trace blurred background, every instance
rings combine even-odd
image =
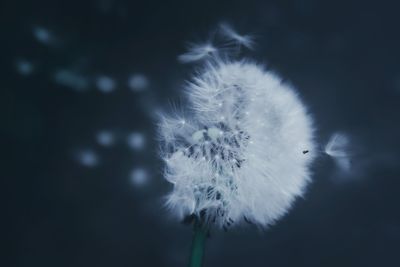
[[[3,158],[1,162],[4,205],[1,220],[3,224],[1,266],[86,266],[185,266],[189,255],[192,230],[171,217],[163,207],[163,197],[172,187],[161,177],[162,163],[158,158],[154,114],[175,102],[182,102],[182,86],[193,70],[193,65],[178,63],[177,56],[185,52],[187,41],[204,41],[221,22],[229,22],[238,32],[255,34],[257,45],[255,51],[248,51],[247,56],[268,66],[295,86],[315,119],[321,154],[313,167],[313,180],[304,199],[299,199],[290,213],[268,230],[262,231],[248,224],[225,232],[213,231],[207,245],[204,266],[400,266],[398,254],[400,247],[400,170],[399,161],[400,68],[399,5],[394,1],[323,1],[311,0],[289,1],[130,1],[126,0],[50,1],[16,1],[4,1],[0,4],[1,40],[1,58],[0,123]],[[324,153],[324,148],[337,132],[346,137],[346,142],[339,142],[334,150],[346,152],[346,164],[334,157],[337,153]]]

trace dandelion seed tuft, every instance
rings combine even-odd
[[[166,204],[180,219],[194,215],[209,223],[214,223],[223,228],[247,221],[263,227],[270,225],[287,213],[296,198],[302,196],[306,187],[310,180],[310,172],[309,167],[316,155],[313,134],[313,122],[297,93],[292,87],[282,82],[281,78],[256,64],[242,61],[223,61],[214,60],[206,63],[203,70],[193,77],[186,88],[189,103],[186,115],[177,114],[172,116],[162,115],[159,124],[159,132],[161,143],[161,154],[166,164],[164,177],[175,186],[166,199]]]
[[[207,58],[213,55],[218,51],[216,47],[210,42],[204,42],[206,43],[196,44],[191,44],[188,46],[188,50],[187,52],[183,54],[178,56],[178,60],[182,63],[188,63],[202,60]]]
[[[349,170],[351,166],[350,155],[349,146],[350,148],[350,141],[349,137],[345,134],[344,133],[336,132],[331,136],[325,147],[324,152],[333,159],[339,168],[344,171],[348,171]]]
[[[222,23],[220,26],[221,34],[230,41],[233,41],[241,46],[245,47],[249,49],[253,49],[255,44],[253,35],[243,35],[239,34],[236,30],[234,30],[232,26],[226,23]]]

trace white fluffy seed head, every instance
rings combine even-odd
[[[187,118],[162,116],[159,129],[162,147],[162,156],[166,163],[165,178],[175,186],[167,198],[167,206],[182,218],[189,215],[195,215],[210,223],[214,222],[222,228],[243,221],[250,221],[260,226],[270,225],[288,211],[296,197],[302,196],[310,177],[309,166],[315,156],[312,121],[296,92],[276,75],[264,70],[260,65],[241,61],[239,62],[227,62],[207,63],[203,71],[194,77],[186,88],[190,104],[189,114]]]

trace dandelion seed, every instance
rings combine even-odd
[[[50,32],[50,31],[43,27],[38,26],[33,28],[33,34],[37,41],[43,44],[48,45],[52,43],[53,42],[53,38],[51,33]]]
[[[140,150],[144,148],[146,139],[145,140],[145,136],[141,133],[137,132],[130,133],[127,139],[127,142],[130,148],[134,149],[135,150]]]
[[[128,82],[128,84],[129,88],[133,91],[142,91],[146,89],[149,85],[149,81],[147,77],[145,75],[141,74],[135,74],[131,76]]]
[[[350,141],[349,137],[347,135],[337,132],[339,133],[334,133],[330,138],[328,142],[325,147],[324,152],[328,155],[333,158],[336,163],[341,170],[347,171],[351,168],[351,163],[350,159],[351,159],[349,151]]]
[[[86,77],[75,72],[70,70],[62,69],[64,70],[59,70],[54,73],[53,79],[56,83],[69,88],[73,89],[77,91],[83,91],[87,89],[88,89],[89,83]]]
[[[107,76],[101,76],[97,78],[96,85],[99,90],[104,93],[109,93],[115,90],[116,85],[114,80],[111,78]]]
[[[149,177],[147,170],[146,170],[142,168],[136,168],[131,172],[130,177],[131,183],[136,186],[142,186],[148,183]]]
[[[245,47],[249,49],[253,49],[254,45],[254,37],[250,35],[242,35],[236,32],[229,24],[223,23],[220,26],[220,28],[222,35],[226,37],[228,40],[232,40],[240,45]]]
[[[115,140],[114,139],[114,135],[109,131],[101,131],[96,135],[96,139],[99,144],[103,146],[109,146],[113,145]]]
[[[348,153],[349,139],[345,134],[341,133],[334,133],[330,138],[328,142],[325,147],[325,153],[333,157],[348,157]]]
[[[27,76],[32,74],[34,70],[34,67],[32,63],[26,60],[18,60],[15,65],[18,73],[24,76]]]
[[[190,44],[188,48],[188,52],[185,53],[179,56],[178,55],[178,60],[182,63],[188,63],[205,59],[210,56],[214,54],[218,51],[216,47],[215,48],[211,42],[205,42],[207,43],[197,44]]]
[[[77,156],[77,159],[81,165],[88,167],[94,167],[98,165],[99,160],[97,155],[94,151],[90,150],[84,150],[80,152],[79,152]]]

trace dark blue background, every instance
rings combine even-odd
[[[314,165],[314,179],[305,198],[297,201],[293,210],[276,225],[264,232],[247,225],[227,232],[213,231],[207,244],[205,266],[400,266],[399,161],[400,68],[399,5],[394,1],[221,1],[145,2],[114,0],[92,1],[49,1],[2,1],[0,9],[1,40],[0,125],[3,158],[1,164],[3,197],[2,222],[2,266],[98,266],[185,266],[190,248],[191,228],[175,221],[162,207],[162,197],[171,187],[161,176],[162,164],[157,156],[154,113],[170,101],[182,98],[181,84],[190,76],[191,67],[179,64],[175,58],[184,51],[186,41],[201,40],[222,21],[228,21],[240,31],[254,33],[257,37],[257,49],[248,56],[266,64],[296,86],[316,120],[318,140],[322,146],[333,132],[342,131],[351,136],[354,150],[352,171],[341,173],[330,158],[322,155]],[[110,129],[123,135],[131,131],[144,132],[147,142],[144,150],[132,151],[122,141],[108,148],[97,145],[94,135],[101,129]],[[54,72],[61,68],[73,69],[91,80],[88,90],[80,92],[54,82]],[[91,168],[80,165],[73,153],[83,147],[90,147],[100,158],[99,164]],[[127,76],[137,72],[145,74],[150,85],[144,92],[133,92],[126,85]],[[91,79],[101,74],[112,76],[117,84],[116,90],[108,94],[99,92]],[[136,186],[130,181],[129,173],[136,166],[149,171],[146,185]],[[38,25],[49,30],[57,41],[44,45],[34,38],[32,31]],[[35,68],[30,75],[21,75],[14,66],[20,58],[32,61]]]

